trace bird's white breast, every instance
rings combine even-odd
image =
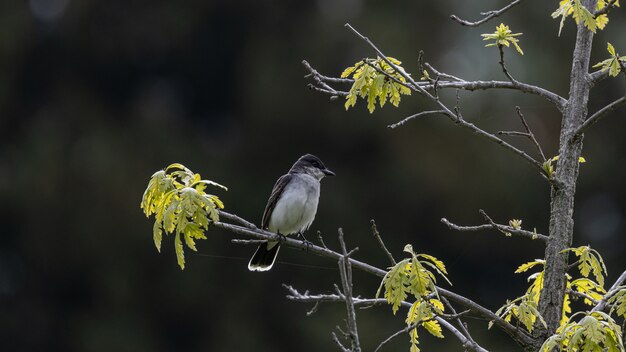
[[[320,189],[320,183],[315,177],[305,174],[296,174],[292,179],[285,187],[272,212],[269,222],[269,230],[278,233],[285,235],[293,234],[304,231],[310,226],[314,219],[316,214],[319,199]]]

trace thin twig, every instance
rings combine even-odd
[[[316,233],[316,235],[319,241],[323,248],[328,249],[328,248],[325,243],[322,236],[321,231],[318,230]]]
[[[510,226],[501,224],[491,223],[474,226],[462,226],[455,224],[443,217],[440,221],[452,230],[463,232],[475,232],[488,230],[495,229],[499,232],[506,234],[509,233],[513,235],[516,235],[529,238],[534,240],[539,239],[543,241],[548,241],[548,236],[533,232],[525,230],[520,229],[516,229]]]
[[[374,219],[372,219],[371,221],[370,219],[371,226],[371,230],[374,237],[383,251],[389,259],[391,264],[391,266],[395,266],[397,263],[393,257],[393,256],[387,248],[382,239],[378,230]]]
[[[437,287],[437,292],[449,299],[469,309],[488,320],[493,320],[495,325],[511,336],[516,342],[523,346],[532,345],[536,339],[528,335],[522,330],[505,321],[490,310],[463,296],[439,287]],[[278,240],[280,236],[271,232],[259,229],[252,229],[238,225],[230,224],[219,221],[212,224],[216,227],[242,236],[266,240]],[[317,255],[335,260],[339,260],[343,255],[332,250],[291,238],[287,237],[282,239],[282,246],[286,247],[302,249],[307,249],[307,253],[311,253]],[[349,257],[351,267],[381,278],[385,276],[387,271]]]
[[[490,20],[495,17],[497,17],[501,15],[513,7],[517,5],[524,0],[515,0],[510,3],[506,6],[498,10],[494,10],[486,12],[480,13],[485,17],[480,20],[473,22],[462,19],[455,15],[454,14],[450,16],[453,20],[462,25],[466,26],[475,27],[480,25]]]
[[[520,229],[517,229],[511,226],[507,226],[498,224],[493,221],[487,214],[484,210],[480,209],[479,208],[479,212],[490,225],[495,229],[505,234],[509,233],[527,237],[533,239],[541,239],[545,241],[549,240],[547,236],[537,234],[537,233]],[[513,230],[514,231],[509,231],[509,228]]]
[[[450,81],[465,82],[467,81],[465,80],[447,73],[441,72],[435,69],[432,65],[427,62],[423,64],[427,69],[432,71],[433,72],[438,76]]]
[[[229,213],[221,210],[218,210],[219,217],[221,217],[231,221],[233,221],[250,229],[258,229],[258,227],[254,224],[234,214]]]
[[[407,326],[391,335],[380,343],[376,349],[375,348],[374,352],[378,352],[382,347],[395,338],[403,334],[403,333],[407,333],[418,326],[422,322],[418,322]]]
[[[355,250],[348,252],[345,244],[343,231],[340,227],[338,230],[338,238],[343,255],[338,261],[342,286],[347,310],[347,318],[348,335],[351,341],[351,351],[356,352],[360,352],[361,350],[358,333],[356,318],[355,308],[352,296],[352,270],[349,255]]]
[[[460,315],[461,315],[468,311],[465,311],[460,314],[458,314],[454,308],[450,303],[445,297],[440,297],[443,302],[448,308],[452,313],[454,315],[456,315],[455,320],[456,320],[459,327],[464,336],[469,340],[475,343],[470,334],[464,323],[460,320]]]
[[[508,71],[504,60],[504,53],[503,46],[502,44],[498,44],[499,53],[500,55],[500,59],[499,63],[501,66],[503,71],[506,76],[512,83],[517,84],[517,82]]]
[[[392,62],[375,46],[371,40],[360,33],[349,24],[344,25],[355,33],[360,38],[368,44],[381,58],[399,74],[414,86],[415,90],[432,101],[434,103],[439,106],[441,110],[444,110],[446,115],[458,125],[468,129],[494,142],[511,151],[515,154],[521,157],[541,171],[543,173],[543,165],[523,151],[515,147],[493,134],[487,132],[474,125],[473,123],[465,121],[460,116],[449,109],[446,105],[441,102],[437,96],[433,95],[427,91],[414,80],[413,78]]]
[[[626,95],[615,100],[599,110],[587,119],[572,136],[581,136],[586,130],[597,122],[603,117],[609,113],[616,109],[625,103],[626,103]]]
[[[518,115],[520,119],[526,130],[529,137],[542,157],[542,161],[544,162],[547,160],[543,151],[535,136],[530,128],[523,115],[519,106],[516,106],[515,108]]]
[[[330,100],[335,100],[340,96],[344,97],[348,95],[349,93],[347,92],[335,90],[330,90],[322,88],[319,87],[313,84],[309,83],[307,86],[308,88],[317,92],[326,94],[330,95]]]
[[[414,87],[411,84],[404,82],[391,75],[387,72],[383,70],[375,65],[371,63],[366,60],[363,60],[364,64],[373,68],[378,72],[384,75],[393,81],[398,84],[406,87],[410,89]]]
[[[301,61],[305,67],[306,68],[311,72],[311,76],[316,83],[324,89],[331,92],[336,93],[335,89],[334,89],[324,82],[321,78],[322,74],[321,76],[316,70],[311,67],[309,63],[305,60]]]
[[[231,239],[231,243],[235,244],[248,245],[258,245],[263,243],[267,243],[267,241],[265,240],[254,240],[236,239]]]
[[[407,117],[400,121],[396,123],[387,126],[388,128],[393,129],[394,129],[403,125],[409,121],[413,119],[417,118],[421,116],[436,114],[446,114],[446,111],[442,110],[432,110],[428,111],[423,111]]]
[[[517,90],[521,92],[535,95],[543,98],[556,106],[559,111],[562,111],[564,106],[567,102],[566,99],[552,92],[536,86],[518,81],[513,82],[507,81],[500,81],[494,80],[488,81],[479,80],[475,81],[440,81],[438,84],[438,88],[442,89],[447,88],[455,88],[470,91],[494,89],[510,89]],[[428,82],[420,82],[420,86],[426,89],[432,89],[433,84]]]
[[[344,346],[343,345],[340,341],[335,332],[331,332],[332,338],[338,348],[343,352],[352,352],[352,351]]]
[[[590,296],[584,293],[576,291],[571,289],[567,289],[566,292],[572,296],[576,297],[577,298],[581,298],[586,299],[590,301],[594,304],[597,305],[599,302],[597,300]]]

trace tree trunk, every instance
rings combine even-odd
[[[558,327],[561,319],[566,285],[566,273],[568,265],[568,254],[561,252],[572,245],[574,200],[579,167],[578,159],[581,155],[583,143],[582,136],[577,138],[573,134],[581,126],[587,115],[587,104],[591,85],[588,76],[589,63],[593,34],[581,22],[578,26],[571,72],[569,99],[563,111],[559,147],[559,158],[556,169],[556,185],[551,188],[551,202],[549,232],[549,238],[545,255],[546,263],[545,267],[544,286],[540,296],[539,309],[547,324],[547,331],[543,331],[545,337],[553,334]],[[597,0],[583,0],[583,4],[593,12]]]

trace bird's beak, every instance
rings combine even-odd
[[[323,169],[322,172],[327,176],[335,176],[335,173],[328,169]]]

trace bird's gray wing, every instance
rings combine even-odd
[[[285,174],[279,178],[276,182],[274,186],[267,204],[263,214],[262,223],[262,229],[267,229],[269,225],[270,218],[275,206],[279,199],[282,194],[285,187],[292,179],[293,175],[289,174]]]

